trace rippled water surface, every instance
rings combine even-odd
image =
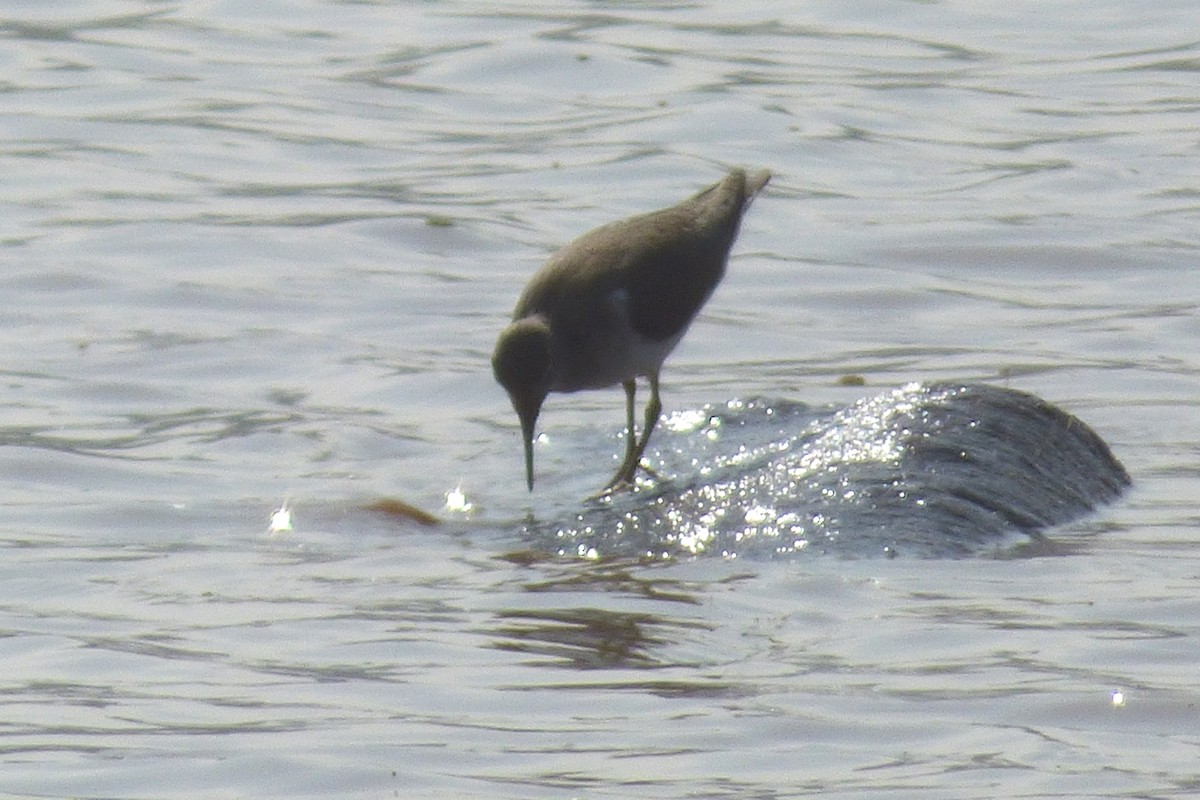
[[[1193,797],[1200,786],[1200,599],[1200,403],[1200,40],[1194,3],[922,3],[68,2],[23,1],[0,9],[0,664],[0,797],[196,797]],[[699,408],[755,396],[836,408],[910,380],[997,383],[1037,394],[1079,416],[1107,440],[1134,480],[1122,500],[1037,542],[967,559],[546,558],[522,535],[531,520],[569,517],[614,468],[624,414],[620,390],[552,397],[542,413],[537,492],[525,492],[516,419],[487,361],[523,280],[554,248],[595,224],[681,200],[734,165],[771,168],[775,178],[747,216],[726,280],[664,370],[665,447]],[[292,529],[268,533],[270,513],[287,503]],[[424,525],[387,497],[439,516],[441,525]]]

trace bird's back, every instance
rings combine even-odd
[[[640,335],[657,340],[672,337],[684,329],[720,281],[742,217],[751,200],[770,178],[766,170],[749,175],[737,168],[719,182],[675,206],[603,225],[577,238],[557,252],[530,281],[516,304],[514,319],[540,313],[569,320],[585,310],[572,300],[585,301],[622,289],[630,295],[630,322]]]

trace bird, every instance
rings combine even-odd
[[[626,396],[626,451],[621,465],[597,497],[634,486],[637,469],[662,410],[659,381],[661,367],[720,282],[744,213],[772,176],[766,169],[750,173],[736,167],[718,182],[674,206],[605,224],[586,233],[557,251],[531,278],[516,302],[510,323],[500,332],[492,359],[494,376],[507,393],[519,419],[524,447],[526,482],[530,492],[534,484],[533,442],[536,423],[547,395],[622,385]],[[641,437],[635,437],[636,380],[645,376],[649,389]]]

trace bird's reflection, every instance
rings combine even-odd
[[[491,648],[528,655],[527,665],[565,671],[635,671],[634,675],[614,676],[609,688],[655,693],[664,696],[701,696],[740,693],[737,687],[723,680],[696,679],[708,662],[708,648],[696,645],[696,638],[705,638],[714,627],[706,620],[686,616],[687,607],[702,604],[701,585],[654,575],[654,571],[619,562],[568,565],[556,560],[540,563],[537,577],[520,584],[523,591],[533,595],[587,596],[587,604],[562,603],[540,607],[506,608],[495,612],[495,625],[487,631]],[[673,668],[683,667],[690,679],[678,681],[670,674]],[[626,608],[609,608],[609,598]],[[573,688],[577,684],[568,680],[561,688]],[[587,679],[587,686],[595,688],[595,679]],[[647,679],[648,670],[657,674]],[[537,688],[548,688],[541,681]]]
[[[492,643],[499,649],[527,653],[537,657],[537,663],[577,669],[653,668],[667,665],[654,651],[672,642],[670,629],[680,627],[679,620],[671,620],[651,614],[619,612],[596,608],[573,608],[529,610],[505,610],[497,613],[498,625],[493,632],[498,638]]]

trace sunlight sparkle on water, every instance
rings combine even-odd
[[[697,430],[709,421],[710,417],[705,411],[696,409],[675,412],[663,419],[662,424],[665,429],[678,433],[687,433]]]
[[[292,512],[288,501],[285,501],[279,508],[272,513],[269,519],[268,533],[275,534],[292,530]]]
[[[468,501],[460,483],[456,487],[445,494],[445,508],[448,512],[466,514],[471,513],[474,509],[474,504]]]

